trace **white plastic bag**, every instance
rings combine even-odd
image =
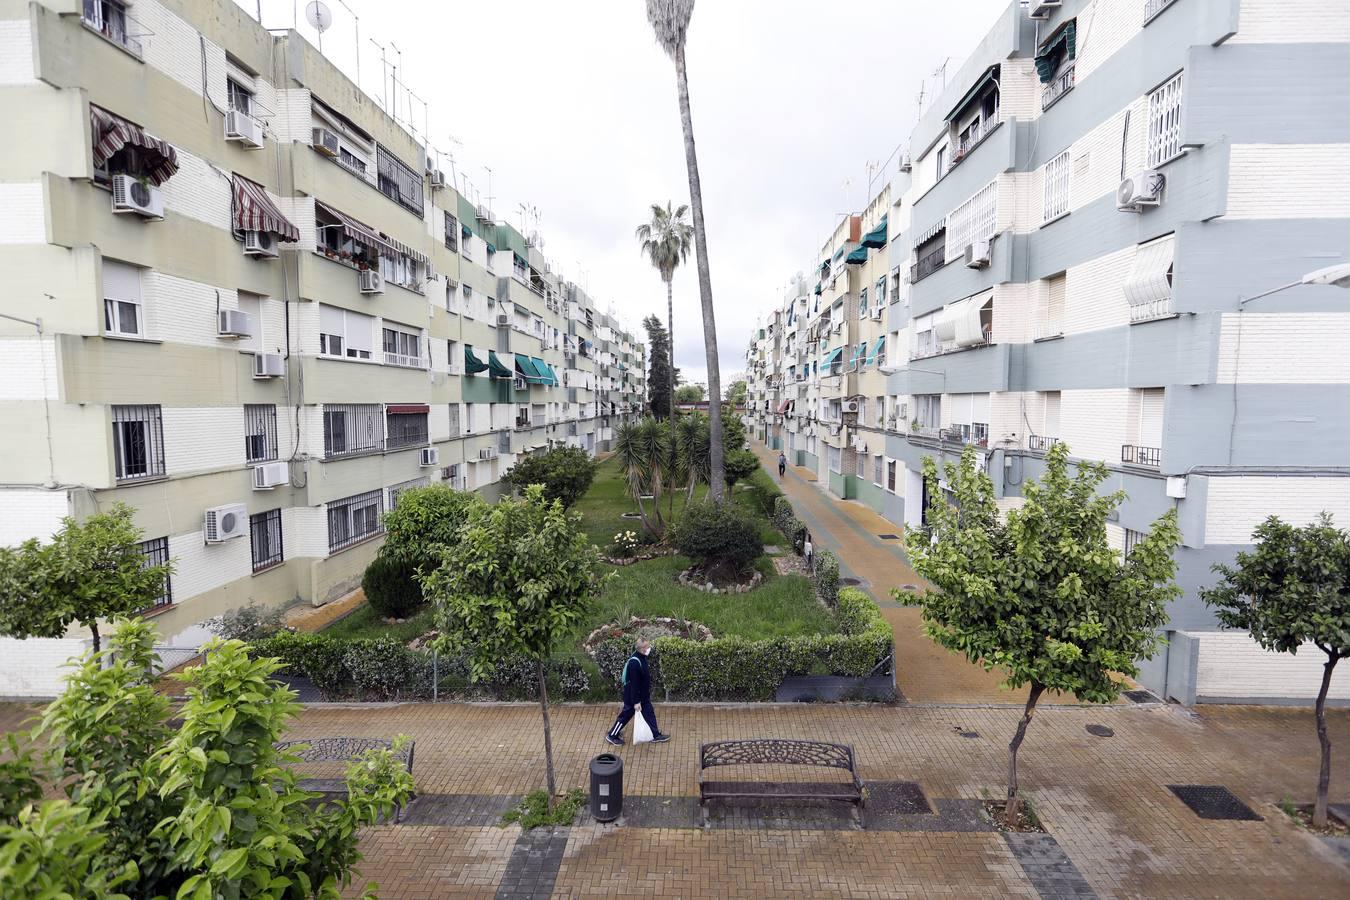
[[[652,742],[654,738],[653,730],[640,709],[639,708],[634,720],[634,736],[633,741],[635,745],[643,743]]]

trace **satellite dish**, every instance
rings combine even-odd
[[[326,4],[318,0],[311,0],[306,7],[306,18],[309,23],[320,35],[332,25],[333,19],[331,11]]]

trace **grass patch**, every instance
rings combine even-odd
[[[376,610],[367,603],[344,618],[323,629],[324,635],[344,639],[358,639],[384,637],[393,637],[405,643],[435,627],[431,606],[425,607],[414,616],[403,623],[386,624]]]
[[[636,502],[627,495],[624,470],[617,458],[610,458],[598,467],[595,478],[587,494],[570,509],[581,516],[582,528],[592,542],[603,549],[612,545],[615,534],[629,529],[640,534],[644,531],[641,519],[624,519],[621,514],[638,510]],[[676,519],[685,506],[683,492],[678,492],[674,498],[674,510]],[[661,502],[661,513],[669,522],[670,496],[664,495]],[[706,486],[700,486],[696,491],[696,499],[706,497]],[[647,503],[649,515],[652,507]]]
[[[524,798],[519,806],[502,814],[502,824],[519,824],[522,829],[527,830],[543,826],[569,826],[573,824],[577,813],[585,801],[585,795],[579,787],[556,799],[554,809],[551,814],[548,809],[548,796],[545,790],[541,789],[533,791]]]

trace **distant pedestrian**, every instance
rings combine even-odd
[[[805,562],[807,571],[812,573],[814,560],[814,548],[810,532],[807,530],[803,545],[803,555]]]
[[[778,472],[780,480],[784,477],[787,464],[787,459],[784,452],[780,451],[778,459]]]
[[[643,717],[650,728],[655,742],[669,741],[669,735],[659,731],[650,695],[651,683],[648,656],[652,648],[649,640],[643,639],[637,643],[635,651],[625,663],[622,676],[623,696],[623,707],[605,738],[610,745],[623,745],[623,730],[639,708]]]

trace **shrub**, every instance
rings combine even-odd
[[[795,515],[790,503],[785,496],[779,494],[773,501],[772,518],[775,526],[790,542],[795,552],[799,555],[803,553],[804,542],[806,530],[805,526]]]
[[[729,488],[739,481],[748,478],[760,467],[758,459],[752,451],[738,449],[729,451],[725,454],[724,463],[724,473],[726,482]]]
[[[751,490],[745,492],[749,500],[753,501],[754,510],[757,514],[773,522],[776,528],[777,524],[775,516],[778,498],[783,496],[782,492],[769,473],[760,466],[745,478]]]
[[[503,824],[515,823],[525,830],[548,825],[557,826],[572,826],[578,810],[586,803],[586,794],[577,787],[558,799],[552,811],[549,810],[548,797],[546,790],[539,789],[527,794],[518,806],[503,813],[502,818]]]
[[[415,569],[408,562],[388,556],[382,551],[367,569],[363,577],[362,586],[370,605],[385,618],[407,618],[417,611],[425,602]]]
[[[586,493],[592,483],[599,463],[585,451],[576,447],[558,447],[541,454],[520,458],[502,478],[504,484],[520,493],[528,484],[543,484],[545,499],[560,501],[564,507],[570,507]]]
[[[685,509],[674,530],[673,541],[677,551],[695,561],[710,579],[715,575],[738,577],[763,553],[763,545],[757,523],[743,510],[734,504],[694,503]]]
[[[385,539],[380,551],[381,555],[407,564],[415,571],[419,570],[424,574],[439,567],[441,558],[437,548],[442,545],[452,545],[457,539],[458,531],[467,519],[469,510],[485,501],[476,493],[455,491],[445,484],[406,490],[399,494],[397,507],[384,515]]]
[[[230,610],[205,622],[205,626],[214,634],[226,640],[236,639],[248,642],[260,639],[283,630],[284,609],[280,607],[270,608],[251,600],[247,605]]]
[[[410,650],[392,637],[348,641],[342,649],[342,663],[357,694],[363,699],[389,700],[399,696],[417,695],[422,667],[417,657],[425,656]]]
[[[327,699],[341,696],[349,689],[350,679],[342,657],[346,642],[321,634],[281,632],[273,636],[249,643],[249,654],[256,658],[278,658],[284,667],[279,672],[308,678]]]
[[[832,609],[837,606],[839,591],[839,567],[838,560],[830,550],[821,550],[816,552],[815,577],[815,586],[817,598],[828,607]]]

